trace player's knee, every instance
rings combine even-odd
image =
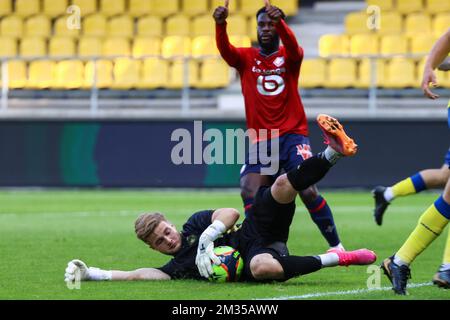
[[[241,190],[240,194],[242,199],[254,198],[255,195],[257,190],[252,186],[254,185],[245,181],[247,180],[245,180],[241,182],[241,187],[240,185]]]
[[[274,187],[280,190],[285,189],[291,189],[293,188],[288,179],[286,174],[283,174],[276,179],[274,183]]]
[[[256,280],[260,280],[279,279],[283,277],[283,270],[280,264],[269,254],[262,254],[257,256],[256,256],[251,260],[250,265],[250,269],[253,276]]]

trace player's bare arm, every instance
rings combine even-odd
[[[221,24],[225,23],[226,19],[228,16],[228,12],[229,0],[225,0],[224,6],[220,6],[216,8],[213,14],[216,24]]]

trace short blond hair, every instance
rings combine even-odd
[[[154,213],[144,213],[139,216],[135,222],[135,232],[138,238],[144,242],[148,244],[147,241],[148,237],[152,234],[157,226],[163,221],[167,221],[163,214],[157,212]]]

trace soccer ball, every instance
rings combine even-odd
[[[215,282],[231,282],[238,281],[241,275],[244,264],[243,260],[239,252],[233,248],[228,246],[219,246],[214,249],[214,253],[218,256],[221,261],[220,265],[213,264],[213,269],[214,273],[210,276],[209,280]]]

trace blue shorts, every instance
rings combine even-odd
[[[450,147],[446,154],[445,159],[445,164],[450,167]]]
[[[265,142],[261,142],[251,145],[240,173],[241,178],[249,173],[266,174],[260,169],[271,167],[277,167],[276,173],[270,175],[275,178],[283,172],[287,172],[295,168],[305,160],[312,156],[309,138],[305,136],[297,134],[287,134],[279,138],[279,158],[274,155],[270,155],[274,159],[271,164],[267,164],[267,158],[263,162],[257,151],[262,149],[262,154],[270,154],[272,150],[272,141]],[[267,147],[261,147],[262,143],[267,143]]]

